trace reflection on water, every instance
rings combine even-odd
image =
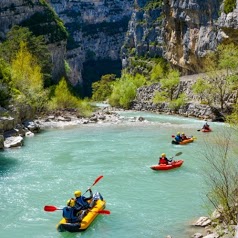
[[[15,158],[8,157],[8,156],[6,153],[5,155],[3,151],[1,152],[0,153],[0,176],[5,175],[7,174],[5,173],[9,173],[12,170],[16,168],[17,164],[19,164],[19,161]]]

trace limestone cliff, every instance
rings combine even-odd
[[[181,0],[177,1],[171,0],[167,0],[165,3],[165,20],[166,22],[164,27],[165,31],[164,38],[168,43],[165,49],[165,57],[173,64],[178,66],[188,72],[199,72],[201,69],[202,60],[206,53],[216,49],[217,45],[222,39],[222,33],[219,27],[218,22],[220,6],[220,0],[215,0],[201,1],[197,0],[193,1],[187,1]]]
[[[218,20],[218,23],[221,30],[225,33],[224,40],[224,41],[233,42],[236,44],[238,43],[238,1],[236,1],[236,8],[234,8],[234,10],[226,14],[222,11],[220,16]]]
[[[195,0],[0,0],[0,41],[4,39],[7,32],[14,24],[26,26],[36,34],[43,34],[48,41],[52,54],[52,59],[54,63],[53,76],[58,79],[63,73],[64,67],[64,59],[66,58],[71,68],[69,75],[70,82],[75,86],[81,83],[88,84],[99,79],[100,73],[113,73],[112,62],[121,62],[124,67],[133,67],[130,62],[133,57],[151,58],[162,56],[185,74],[201,72],[203,58],[210,50],[215,50],[218,44],[223,41],[230,41],[237,42],[238,32],[237,28],[238,11],[237,7],[229,13],[224,13],[222,0],[209,0],[205,1]],[[53,7],[65,25],[69,33],[66,57],[65,56],[66,33],[60,20],[49,8]],[[99,62],[108,60],[106,64],[99,68]],[[94,62],[89,71],[87,67],[90,62]]]
[[[35,35],[44,35],[45,38],[49,46],[50,51],[51,51],[53,67],[52,72],[53,79],[58,80],[58,78],[64,74],[64,58],[66,45],[67,33],[63,26],[62,22],[60,20],[49,5],[45,0],[0,0],[0,42],[4,40],[8,31],[15,25],[19,25],[28,27]]]
[[[127,65],[131,56],[137,55],[139,56],[156,57],[161,56],[168,60],[172,65],[176,66],[185,73],[195,73],[201,71],[202,60],[206,53],[216,49],[218,43],[222,41],[224,35],[218,23],[221,1],[217,0],[202,1],[196,0],[168,0],[152,1],[144,1],[135,11],[129,25],[128,35],[123,48],[125,66]]]
[[[128,22],[132,14],[134,0],[73,0],[75,1],[67,0],[49,0],[52,6],[63,21],[69,33],[69,37],[67,47],[67,60],[71,68],[70,80],[73,85],[77,85],[78,83],[82,83],[82,72],[88,62],[93,61],[97,62],[94,68],[94,72],[90,72],[84,77],[86,77],[90,74],[96,74],[96,71],[102,69],[95,68],[100,60],[116,61],[120,60],[120,49],[124,41],[124,38],[128,28]],[[113,73],[108,63],[105,68],[110,72]]]

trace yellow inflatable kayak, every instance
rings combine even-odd
[[[89,209],[88,212],[81,222],[71,223],[67,223],[65,219],[63,217],[57,225],[57,230],[61,232],[67,231],[72,232],[77,232],[86,230],[98,215],[99,214],[108,214],[106,213],[110,211],[103,210],[106,206],[106,202],[99,193],[96,193],[93,197],[94,201],[95,199],[95,204],[93,208]]]

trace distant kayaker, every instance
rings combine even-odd
[[[79,215],[80,209],[77,209],[75,206],[75,200],[76,199],[72,198],[67,201],[67,206],[63,208],[63,212],[62,216],[65,218],[67,223],[72,223],[79,222],[80,220]]]
[[[182,132],[181,137],[182,140],[187,140],[188,139],[184,132]]]
[[[210,127],[208,123],[206,122],[203,126],[203,128],[201,129],[210,130]]]
[[[159,159],[159,164],[158,162],[159,166],[161,164],[169,164],[173,161],[167,158],[165,153],[162,153],[160,158]]]
[[[93,195],[92,191],[93,190],[89,189],[85,192],[89,192],[88,191],[90,192],[90,196],[88,197],[83,196],[81,195],[81,191],[78,191],[80,190],[75,191],[74,195],[75,195],[76,204],[75,206],[80,209],[83,210],[87,209],[91,207],[93,207],[93,203],[91,204],[88,202],[92,199]]]
[[[175,139],[176,143],[177,141],[178,143],[182,141],[182,136],[181,138],[180,132],[178,132],[174,139]]]

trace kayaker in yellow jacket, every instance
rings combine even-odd
[[[80,209],[77,209],[75,206],[75,200],[72,198],[67,201],[67,206],[63,208],[63,212],[62,215],[66,220],[67,223],[75,223],[80,221],[79,216]]]

